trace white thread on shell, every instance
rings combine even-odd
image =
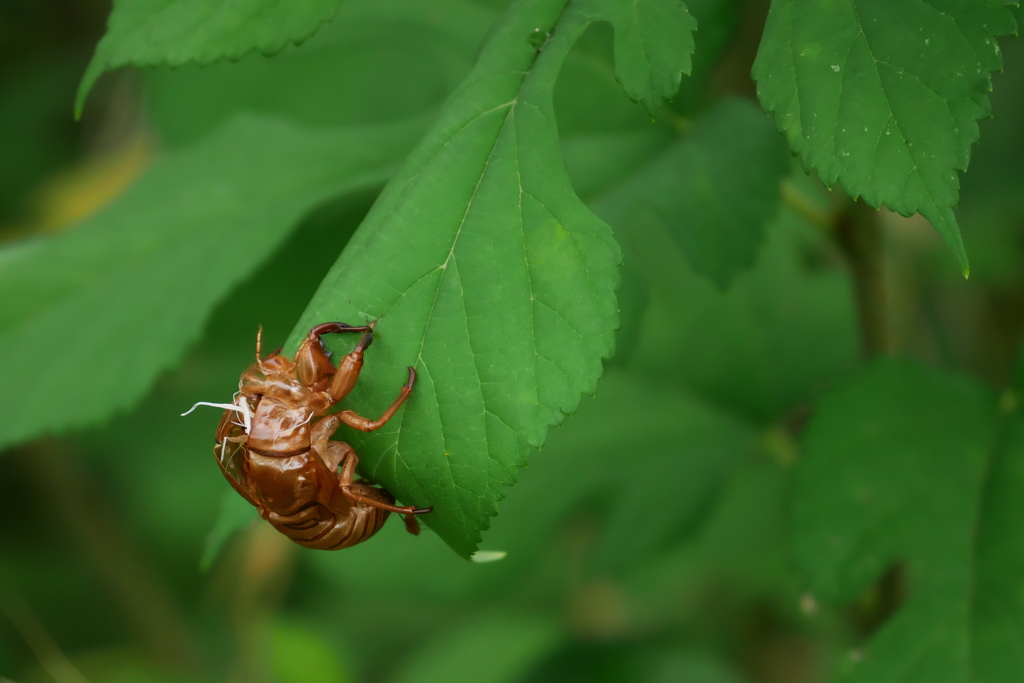
[[[241,405],[209,402],[197,402],[187,411],[181,414],[181,416],[186,416],[195,410],[198,406],[206,406],[220,408],[226,410],[231,410],[241,414],[245,431],[248,434],[251,428],[252,415],[247,401],[244,396],[239,396],[237,399]]]

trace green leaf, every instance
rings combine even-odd
[[[698,27],[696,21],[690,14],[681,0],[651,0],[632,2],[617,0],[586,0],[581,3],[592,19],[609,21],[615,27],[615,74],[629,97],[643,105],[651,115],[662,100],[672,98],[678,90],[682,74],[691,72],[691,56],[694,49],[693,31]]]
[[[906,562],[909,586],[906,603],[871,639],[862,655],[847,662],[845,680],[879,683],[952,683],[1013,681],[1024,677],[1024,657],[1018,645],[1024,635],[1024,599],[1020,578],[1024,573],[1024,550],[1017,533],[1024,523],[1024,420],[1015,415],[999,421],[994,393],[974,382],[897,360],[881,359],[834,387],[819,403],[805,436],[806,457],[799,462],[794,490],[793,519],[796,557],[815,596],[836,604],[851,600],[897,559]]]
[[[188,350],[184,362],[161,378],[136,407],[102,427],[85,429],[71,437],[71,451],[92,469],[131,485],[113,485],[107,503],[130,511],[132,528],[144,531],[138,540],[142,552],[169,571],[195,575],[198,551],[202,551],[201,568],[212,566],[232,535],[250,522],[263,525],[254,508],[230,488],[213,463],[210,440],[219,416],[217,410],[202,408],[183,418],[180,414],[197,401],[224,400],[253,355],[254,332],[262,324],[266,348],[279,348],[316,288],[372,203],[373,191],[347,195],[316,208],[310,216],[300,221],[268,259],[245,276],[210,311],[199,342]],[[188,505],[182,505],[182,491],[188,491]],[[139,443],[145,443],[145,457],[140,457]]]
[[[721,96],[712,88],[706,87],[716,67],[721,63],[729,48],[735,41],[734,35],[738,21],[738,0],[687,0],[687,6],[697,23],[698,29],[694,35],[695,41],[692,70],[688,78],[684,79],[672,107],[689,115],[699,112],[703,106]]]
[[[417,386],[405,408],[375,435],[348,435],[363,459],[363,470],[406,503],[435,506],[423,519],[463,557],[472,555],[507,486],[513,484],[531,446],[543,445],[548,427],[575,410],[581,392],[594,392],[602,370],[601,359],[612,355],[620,252],[607,226],[588,211],[573,193],[563,168],[552,106],[552,90],[567,53],[591,20],[603,17],[601,3],[568,3],[564,0],[524,0],[513,6],[499,23],[473,71],[448,102],[437,124],[388,186],[314,298],[285,348],[293,351],[308,328],[322,321],[378,319],[379,342],[369,352],[363,378],[348,405],[363,414],[378,415],[394,398],[406,375],[406,366],[417,367]],[[538,30],[551,38],[539,48],[532,43]]]
[[[650,115],[627,96],[616,78],[612,45],[614,32],[609,24],[599,22],[591,25],[571,51],[559,76],[554,91],[555,111],[564,161],[574,192],[589,205],[592,199],[616,187],[657,154],[677,136],[677,129],[671,120],[663,117],[652,122]]]
[[[619,229],[628,257],[648,278],[651,296],[628,366],[689,387],[704,399],[766,424],[783,418],[801,402],[857,361],[856,330],[852,293],[846,275],[837,269],[813,267],[825,249],[823,236],[786,210],[768,228],[768,238],[753,269],[739,274],[725,292],[694,271],[660,216],[647,211],[630,217]]]
[[[709,277],[722,288],[728,285],[737,273],[752,266],[764,238],[764,227],[775,215],[779,205],[781,180],[789,171],[789,158],[785,144],[755,105],[741,100],[726,100],[706,112],[696,123],[691,133],[666,150],[662,155],[615,193],[600,200],[594,205],[595,212],[616,228],[635,212],[651,211],[679,244],[693,269]]]
[[[661,566],[641,566],[630,578],[630,583],[641,588],[646,599],[658,605],[657,609],[671,612],[673,602],[666,602],[666,597],[703,590],[709,580],[716,583],[726,577],[742,593],[774,596],[795,605],[800,588],[794,577],[786,543],[790,537],[786,514],[789,505],[790,471],[773,458],[748,458],[735,469],[716,506],[691,542],[681,547]],[[693,616],[700,620],[703,611],[694,609]]]
[[[978,518],[976,569],[972,618],[972,644],[975,654],[975,680],[981,683],[993,683],[1024,678],[1024,657],[1018,645],[1024,632],[1024,598],[1022,594],[1020,577],[1024,574],[1024,547],[1019,541],[1019,531],[1024,520],[1024,421],[1018,413],[1004,427],[990,456],[982,506]]]
[[[325,639],[321,629],[297,624],[279,623],[274,626],[270,644],[270,662],[275,680],[281,683],[347,683],[352,680],[338,659],[337,655]]]
[[[301,217],[330,196],[375,187],[387,178],[422,129],[420,121],[373,127],[311,131],[270,119],[241,116],[195,147],[162,156],[119,200],[81,224],[55,236],[12,244],[0,251],[0,291],[7,293],[0,309],[0,352],[20,362],[5,365],[0,378],[4,387],[33,387],[31,392],[5,392],[0,399],[0,447],[45,433],[90,424],[131,406],[149,389],[159,372],[173,365],[198,335],[208,313],[233,285],[266,259]],[[75,399],[64,407],[62,400],[70,391]]]
[[[738,461],[751,452],[755,435],[748,425],[659,380],[610,368],[595,399],[584,399],[575,417],[552,433],[541,460],[530,465],[530,478],[519,485],[515,496],[503,504],[503,513],[486,537],[486,546],[509,551],[509,573],[521,573],[533,561],[534,553],[566,514],[598,499],[606,501],[600,514],[588,509],[587,516],[606,520],[591,557],[594,570],[618,572],[645,562],[697,525]],[[623,429],[624,425],[642,425],[641,429]],[[652,516],[652,506],[659,512]]]
[[[648,680],[651,683],[677,683],[683,681],[687,683],[743,683],[745,680],[723,663],[704,655],[698,655],[679,653],[674,653],[659,660],[651,676]]]
[[[162,144],[175,146],[195,142],[241,110],[274,116],[310,126],[366,125],[404,119],[437,109],[473,66],[481,41],[497,14],[467,0],[387,0],[345,0],[334,19],[298,48],[286,50],[270,59],[250,52],[237,61],[223,61],[209,65],[162,66],[144,71],[148,113],[159,131]]]
[[[1001,69],[1001,55],[995,36],[1015,33],[1015,22],[1004,0],[914,2],[811,0],[774,0],[753,72],[762,106],[775,115],[778,127],[787,134],[791,147],[830,185],[838,180],[853,197],[861,196],[874,207],[882,204],[906,216],[918,212],[930,219],[967,275],[968,262],[952,207],[957,204],[959,185],[956,169],[967,169],[971,144],[978,139],[977,119],[989,115],[990,72]]]
[[[530,463],[529,476],[523,478],[484,537],[483,549],[508,552],[506,559],[485,566],[460,561],[430,533],[411,541],[401,525],[390,522],[373,540],[342,553],[312,553],[310,560],[319,580],[339,587],[358,585],[369,591],[382,591],[399,601],[424,600],[450,604],[502,590],[534,572],[553,543],[559,544],[562,521],[576,513],[601,524],[602,533],[595,551],[609,555],[594,558],[594,570],[621,572],[649,564],[665,547],[685,536],[700,523],[733,464],[751,451],[754,433],[747,425],[664,383],[609,368],[594,399],[584,398],[576,415],[552,432],[541,456]],[[629,535],[630,520],[645,503],[665,511],[653,517],[648,510],[643,533]],[[643,429],[623,429],[623,425],[643,424]],[[665,474],[661,479],[647,474],[656,471]],[[410,576],[410,564],[422,569]],[[596,500],[608,502],[594,510]]]
[[[1019,122],[1024,119],[1024,40],[1006,41],[1003,55],[1005,72],[996,77],[994,91],[990,96],[995,117],[979,122],[982,138],[973,150],[971,172],[964,176],[957,216],[964,232],[965,246],[971,256],[973,281],[983,286],[998,287],[1016,286],[1024,274],[1024,251],[1018,248],[1021,221],[1024,217],[1024,193],[1019,192],[1024,176],[1024,145],[1019,134]]]
[[[398,683],[447,683],[460,680],[481,683],[513,683],[520,680],[535,663],[558,646],[563,637],[558,626],[550,619],[530,616],[504,613],[483,616],[464,621],[454,628],[442,633],[413,655],[401,668],[394,680]]]
[[[226,490],[223,494],[220,507],[213,527],[210,531],[205,541],[199,563],[200,569],[205,572],[211,568],[214,562],[220,555],[228,541],[259,518],[251,504],[233,490]]]
[[[589,413],[589,427],[599,434],[598,421],[617,431],[617,436],[608,435],[603,443],[571,444],[562,441],[562,451],[574,450],[578,457],[560,456],[575,464],[577,471],[598,466],[608,477],[600,491],[608,498],[609,516],[592,556],[592,567],[599,572],[619,571],[642,564],[699,527],[738,463],[754,450],[754,435],[750,427],[686,394],[656,384],[635,381],[617,382],[605,389],[616,394],[614,401],[605,401],[603,414]],[[622,426],[643,424],[643,436]]]
[[[223,59],[236,59],[256,48],[266,55],[279,51],[288,44],[302,42],[333,17],[340,0],[306,0],[300,3],[282,2],[278,0],[236,0],[228,4],[217,0],[116,0],[108,21],[107,32],[101,40],[80,84],[75,106],[76,116],[80,114],[89,91],[104,71],[126,65],[151,66],[163,64],[177,66],[191,62],[206,64]]]
[[[572,180],[573,188],[581,198],[586,199],[592,211],[596,205],[591,200],[598,200],[644,167],[667,146],[671,144],[674,136],[664,128],[649,125],[639,129],[628,129],[617,131],[604,131],[591,134],[566,136],[562,141],[562,150],[567,171]]]

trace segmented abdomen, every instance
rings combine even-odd
[[[352,546],[368,539],[382,527],[390,512],[354,503],[348,514],[343,515],[336,513],[320,503],[312,503],[296,513],[287,516],[268,511],[265,518],[280,532],[298,544],[311,549],[336,550]]]

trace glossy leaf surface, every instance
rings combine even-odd
[[[615,299],[620,253],[609,229],[574,194],[563,169],[552,106],[552,88],[570,48],[591,21],[607,18],[619,32],[635,30],[605,13],[604,3],[528,0],[515,4],[500,21],[474,70],[446,105],[440,119],[384,192],[315,297],[285,349],[294,349],[305,330],[325,320],[379,319],[379,342],[368,355],[364,378],[348,405],[366,414],[382,412],[404,380],[406,366],[416,366],[420,379],[405,409],[374,436],[350,435],[364,459],[363,471],[408,503],[436,507],[424,520],[464,557],[472,554],[507,485],[513,484],[531,446],[543,445],[548,427],[575,410],[581,392],[594,392],[603,359],[611,355],[617,318]],[[689,56],[655,66],[675,73],[689,68]],[[654,102],[664,93],[645,85],[637,92]],[[674,11],[685,15],[685,6],[676,2]]]
[[[1001,53],[995,37],[1016,32],[1015,22],[1004,0],[983,0],[967,3],[945,0],[929,2],[774,0],[753,71],[762,105],[770,112],[796,152],[830,185],[838,180],[849,193],[876,207],[882,204],[902,214],[921,213],[934,224],[966,275],[969,265],[953,210],[960,190],[957,169],[967,169],[971,145],[979,138],[976,120],[989,115],[990,72],[1001,69]]]

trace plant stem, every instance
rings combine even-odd
[[[882,234],[877,211],[860,201],[855,201],[839,217],[836,227],[837,240],[850,268],[854,286],[861,338],[862,355],[866,358],[891,353],[887,313]]]
[[[878,211],[858,200],[848,204],[847,209],[840,214],[836,226],[836,238],[850,268],[856,300],[861,341],[862,356],[867,360],[882,354],[891,354],[884,267],[884,247]],[[861,598],[860,603],[853,606],[851,617],[865,638],[884,623],[904,604],[907,591],[907,574],[903,563],[894,563]]]
[[[787,179],[781,182],[781,193],[783,204],[812,226],[820,230],[830,230],[834,222],[834,217],[830,212],[820,208],[795,184],[791,180]]]

